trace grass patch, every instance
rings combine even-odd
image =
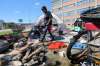
[[[3,35],[13,34],[12,33],[14,32],[10,29],[6,29],[4,30],[0,30],[0,36]]]

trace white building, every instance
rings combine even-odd
[[[4,29],[4,22],[0,22],[0,30],[3,29]]]

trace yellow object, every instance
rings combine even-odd
[[[96,53],[95,56],[98,58],[100,58],[100,53]],[[100,65],[100,61],[96,60],[95,59],[95,63],[98,65]]]

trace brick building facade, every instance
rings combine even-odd
[[[79,18],[81,13],[89,9],[95,8],[100,6],[100,0],[52,0],[52,12],[58,16],[63,22],[64,23],[67,25],[71,24],[69,25],[72,25],[74,23],[77,18]],[[68,24],[68,23],[69,23],[69,24]]]

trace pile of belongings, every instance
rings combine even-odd
[[[27,40],[23,39],[22,39],[17,42],[19,43],[14,44],[14,46],[13,50],[8,53],[4,54],[0,54],[0,66],[38,66],[43,65],[41,66],[45,65],[45,63],[47,59],[46,52],[47,52],[45,46],[42,44],[37,43],[37,45],[35,42],[27,45]],[[10,52],[12,52],[16,53],[14,54]],[[22,52],[17,51],[19,50]]]

